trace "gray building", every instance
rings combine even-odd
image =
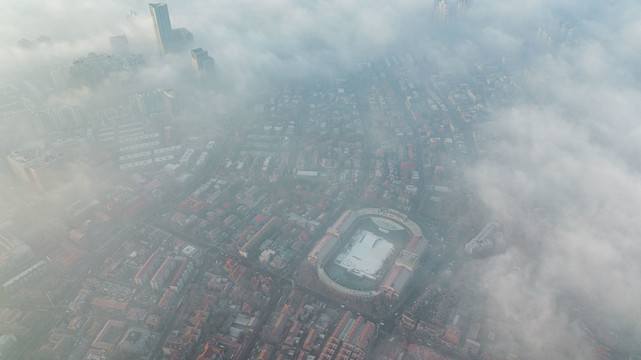
[[[169,16],[167,4],[163,3],[150,3],[149,5],[154,25],[155,32],[158,45],[161,54],[165,54],[166,48],[172,41],[172,33],[171,24]]]
[[[169,52],[174,52],[185,48],[186,45],[193,40],[193,35],[187,29],[183,28],[172,29],[167,4],[163,3],[150,3],[149,6],[153,21],[157,41],[161,55],[163,55]]]
[[[111,52],[114,54],[123,55],[128,53],[129,51],[129,47],[128,40],[126,36],[127,35],[117,35],[119,36],[114,36],[109,38],[110,45],[111,49]]]
[[[191,49],[192,64],[199,78],[208,76],[213,74],[215,70],[215,62],[213,58],[208,55],[208,50],[201,48]]]

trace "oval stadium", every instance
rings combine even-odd
[[[338,298],[352,300],[372,300],[379,297],[389,302],[395,301],[408,285],[419,262],[428,244],[417,224],[401,213],[390,209],[365,208],[345,211],[334,224],[327,229],[326,233],[308,255],[307,263],[314,268],[320,282],[326,290]]]

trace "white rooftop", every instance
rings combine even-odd
[[[335,258],[334,263],[360,277],[366,277],[372,279],[377,279],[381,274],[377,274],[382,267],[386,259],[393,251],[394,245],[388,241],[369,231],[362,229],[358,229],[350,241],[350,242],[340,254]]]

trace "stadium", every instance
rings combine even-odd
[[[427,246],[427,242],[417,224],[401,213],[390,209],[365,208],[345,211],[333,225],[327,229],[326,233],[309,254],[307,260],[310,266],[314,268],[318,278],[327,291],[340,298],[355,300],[372,300],[380,297],[392,302],[397,299],[409,283],[416,267]]]

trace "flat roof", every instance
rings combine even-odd
[[[335,264],[349,271],[355,275],[361,277],[366,277],[372,279],[378,279],[381,274],[377,274],[383,266],[386,259],[390,256],[394,249],[394,245],[385,239],[365,229],[358,229],[352,237],[349,243],[334,261]]]

